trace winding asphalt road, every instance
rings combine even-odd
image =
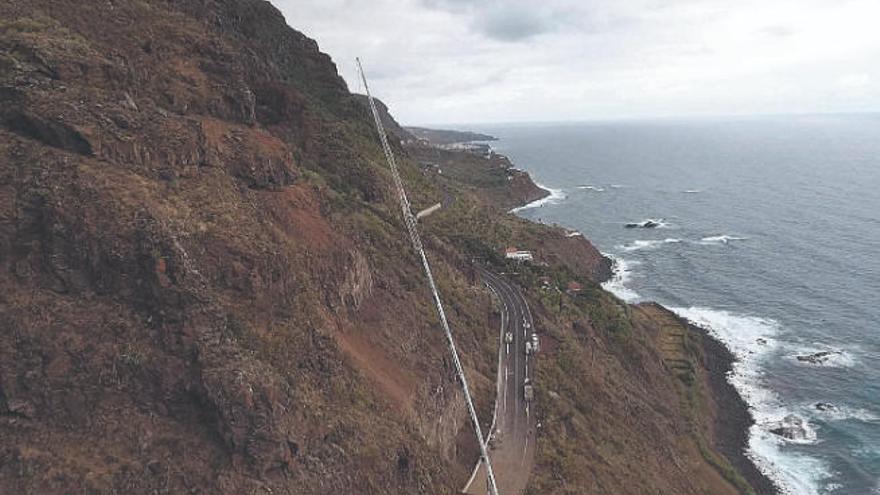
[[[532,317],[528,304],[518,287],[502,276],[478,266],[477,271],[487,286],[499,299],[502,318],[495,417],[493,421],[494,427],[490,434],[490,456],[500,495],[519,495],[525,488],[534,462],[535,450],[535,416],[524,396],[524,383],[526,378],[532,379],[532,361],[535,357],[526,355],[525,345],[534,329]],[[474,474],[462,492],[474,495],[483,495],[488,493],[485,470],[481,462],[475,468]],[[513,337],[513,343],[506,343],[503,336],[510,331]]]

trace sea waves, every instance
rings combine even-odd
[[[607,253],[601,253],[605,256],[612,260],[612,277],[601,285],[606,290],[626,302],[637,302],[640,298],[639,294],[625,285],[630,279],[632,273],[631,266],[637,264],[637,262],[628,261],[620,257]]]
[[[852,420],[861,421],[867,423],[880,423],[880,416],[878,413],[862,408],[846,406],[847,405],[835,405],[827,406],[822,409],[817,409],[815,405],[805,405],[804,409],[810,411],[811,414],[819,418],[832,421],[843,421]]]
[[[595,192],[605,192],[605,188],[599,186],[589,185],[578,185],[577,189],[590,191]]]
[[[556,204],[564,200],[567,196],[562,189],[557,189],[546,186],[535,181],[535,183],[538,187],[545,190],[549,193],[547,196],[524,205],[510,210],[510,213],[516,213],[525,210],[540,207],[549,204]]]
[[[846,350],[815,342],[812,346],[799,347],[788,355],[788,357],[801,365],[814,367],[845,368],[853,367],[856,363],[853,353]]]
[[[680,307],[670,309],[695,324],[705,329],[714,337],[723,343],[736,357],[729,380],[747,403],[756,422],[750,429],[749,448],[748,454],[763,473],[779,484],[786,495],[818,495],[820,482],[830,476],[828,468],[819,460],[789,451],[783,452],[787,443],[811,443],[816,441],[815,427],[806,419],[797,415],[779,399],[777,395],[766,386],[763,379],[767,363],[778,353],[781,344],[777,339],[782,327],[775,320],[753,316],[735,314],[727,311],[698,307]],[[798,433],[787,439],[770,431],[787,428]]]
[[[808,444],[816,441],[816,427],[809,421],[809,417],[821,414],[834,419],[854,418],[871,421],[877,418],[869,411],[849,409],[843,406],[825,411],[810,411],[804,408],[792,408],[783,403],[779,398],[764,382],[767,364],[778,355],[786,345],[778,339],[782,329],[779,323],[772,319],[740,314],[703,307],[670,307],[676,314],[705,329],[715,338],[724,344],[736,358],[729,379],[748,406],[756,422],[749,430],[750,437],[747,455],[752,459],[762,472],[778,484],[785,495],[818,495],[820,484],[831,475],[827,466],[817,459],[788,451],[783,452],[787,444]],[[633,268],[640,263],[613,254],[602,253],[613,261],[612,278],[602,284],[603,288],[624,301],[631,303],[641,301],[642,297],[627,285],[632,280]],[[797,433],[786,439],[770,430],[786,428]]]
[[[748,238],[728,235],[713,236],[704,237],[696,241],[676,238],[654,239],[635,240],[629,244],[617,246],[623,251],[628,252],[656,249],[664,245],[688,243],[694,245],[703,245],[707,246],[716,245],[725,245],[733,241],[744,241]]]
[[[698,242],[699,244],[708,245],[727,244],[732,241],[739,241],[748,240],[748,238],[729,235],[717,235],[711,236],[704,237]]]
[[[654,240],[637,240],[630,244],[619,247],[624,251],[629,252],[650,249],[655,249],[665,244],[677,244],[682,242],[682,239],[670,238]]]
[[[670,307],[678,315],[705,329],[715,338],[724,344],[736,358],[728,379],[748,405],[755,422],[750,428],[747,454],[764,474],[775,481],[784,495],[819,495],[821,486],[833,475],[828,466],[821,460],[792,451],[788,446],[817,443],[817,426],[814,421],[845,419],[874,420],[875,416],[869,411],[848,408],[842,405],[824,411],[786,404],[765,382],[766,371],[773,360],[790,356],[793,352],[816,353],[829,350],[826,345],[802,346],[793,351],[792,343],[781,340],[782,327],[776,320],[704,307]],[[638,302],[643,298],[628,286],[633,276],[632,269],[638,262],[610,254],[604,254],[613,260],[613,276],[602,287],[626,302]],[[722,244],[746,238],[727,235],[704,237],[697,241],[671,239],[640,240],[618,248],[626,252],[654,249],[664,246],[686,243],[697,245],[707,243]],[[843,366],[848,364],[845,352],[832,348],[819,366]]]

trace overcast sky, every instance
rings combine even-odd
[[[404,123],[531,122],[698,115],[880,111],[880,0],[297,0],[271,0],[281,9],[290,25],[318,41],[321,50],[331,55],[352,91],[364,92],[356,76],[354,56],[362,57],[373,93],[389,105],[394,115]]]

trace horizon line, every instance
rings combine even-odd
[[[868,110],[864,111],[840,111],[818,112],[753,113],[733,114],[689,114],[645,116],[604,117],[562,120],[521,120],[499,121],[470,121],[422,123],[400,123],[404,127],[422,127],[439,130],[438,126],[480,126],[507,125],[511,126],[520,125],[564,125],[594,123],[634,122],[688,120],[752,119],[765,118],[827,117],[840,116],[870,116],[875,115],[880,116],[880,110]]]

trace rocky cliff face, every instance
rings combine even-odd
[[[390,139],[395,139],[399,141],[410,141],[416,139],[411,133],[399,124],[390,112],[386,104],[377,98],[373,98],[382,123],[389,138]],[[363,94],[355,94],[354,96],[365,109],[370,109],[369,100],[367,96]]]
[[[428,300],[422,297],[418,266],[399,263],[411,256],[401,235],[394,205],[386,203],[387,177],[380,165],[368,116],[313,41],[287,27],[278,11],[263,1],[210,1],[149,2],[116,0],[109,2],[11,1],[0,6],[0,341],[0,493],[130,492],[275,493],[451,493],[472,459],[460,460],[456,439],[466,419]],[[485,311],[473,304],[456,307],[466,317],[460,331],[480,349],[487,336],[478,328]],[[476,351],[465,357],[477,375],[489,369]],[[436,261],[452,281],[457,267]]]

